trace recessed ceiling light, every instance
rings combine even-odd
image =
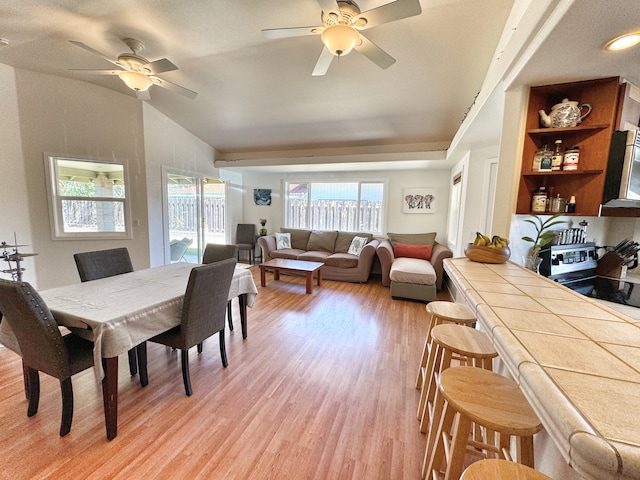
[[[640,32],[633,32],[615,38],[606,43],[604,47],[606,50],[613,51],[623,50],[624,49],[629,48],[639,43],[640,43]]]

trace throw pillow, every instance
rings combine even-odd
[[[289,233],[275,233],[277,245],[277,250],[284,249],[291,249],[291,234]]]
[[[303,250],[307,250],[308,241],[312,230],[295,229],[287,228],[280,228],[280,232],[285,233],[291,233],[291,248],[296,249]]]
[[[395,243],[394,250],[394,257],[400,257],[422,259],[427,260],[427,261],[431,259],[432,249],[432,245],[415,245],[399,243]]]
[[[361,252],[365,246],[368,242],[367,238],[363,237],[355,236],[352,241],[348,251],[348,253],[354,255],[359,256]]]

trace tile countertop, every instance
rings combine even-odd
[[[585,479],[640,479],[640,322],[596,300],[588,298],[513,263],[495,264],[476,263],[464,258],[445,259],[444,267],[450,279],[457,301],[467,303],[476,313],[481,329],[488,332],[507,370],[519,384],[565,461]]]

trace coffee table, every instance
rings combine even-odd
[[[266,281],[265,274],[267,269],[274,271],[274,280],[279,280],[280,271],[303,272],[306,276],[306,294],[312,294],[312,281],[313,273],[317,271],[317,285],[320,286],[322,279],[322,268],[325,264],[321,262],[305,261],[289,259],[273,259],[259,265],[260,269],[261,284],[262,288],[266,286]]]

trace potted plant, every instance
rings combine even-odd
[[[267,235],[267,231],[265,227],[266,223],[267,223],[267,219],[263,218],[260,218],[259,221],[262,227],[259,232],[261,236],[263,236]]]
[[[554,226],[564,223],[566,221],[557,219],[563,214],[555,214],[545,220],[538,216],[532,214],[530,218],[523,221],[533,225],[536,231],[536,237],[524,236],[522,238],[525,242],[529,242],[533,244],[529,251],[529,255],[523,257],[525,267],[536,272],[540,261],[539,256],[540,252],[544,251],[544,247],[551,243],[557,233],[549,229]]]

